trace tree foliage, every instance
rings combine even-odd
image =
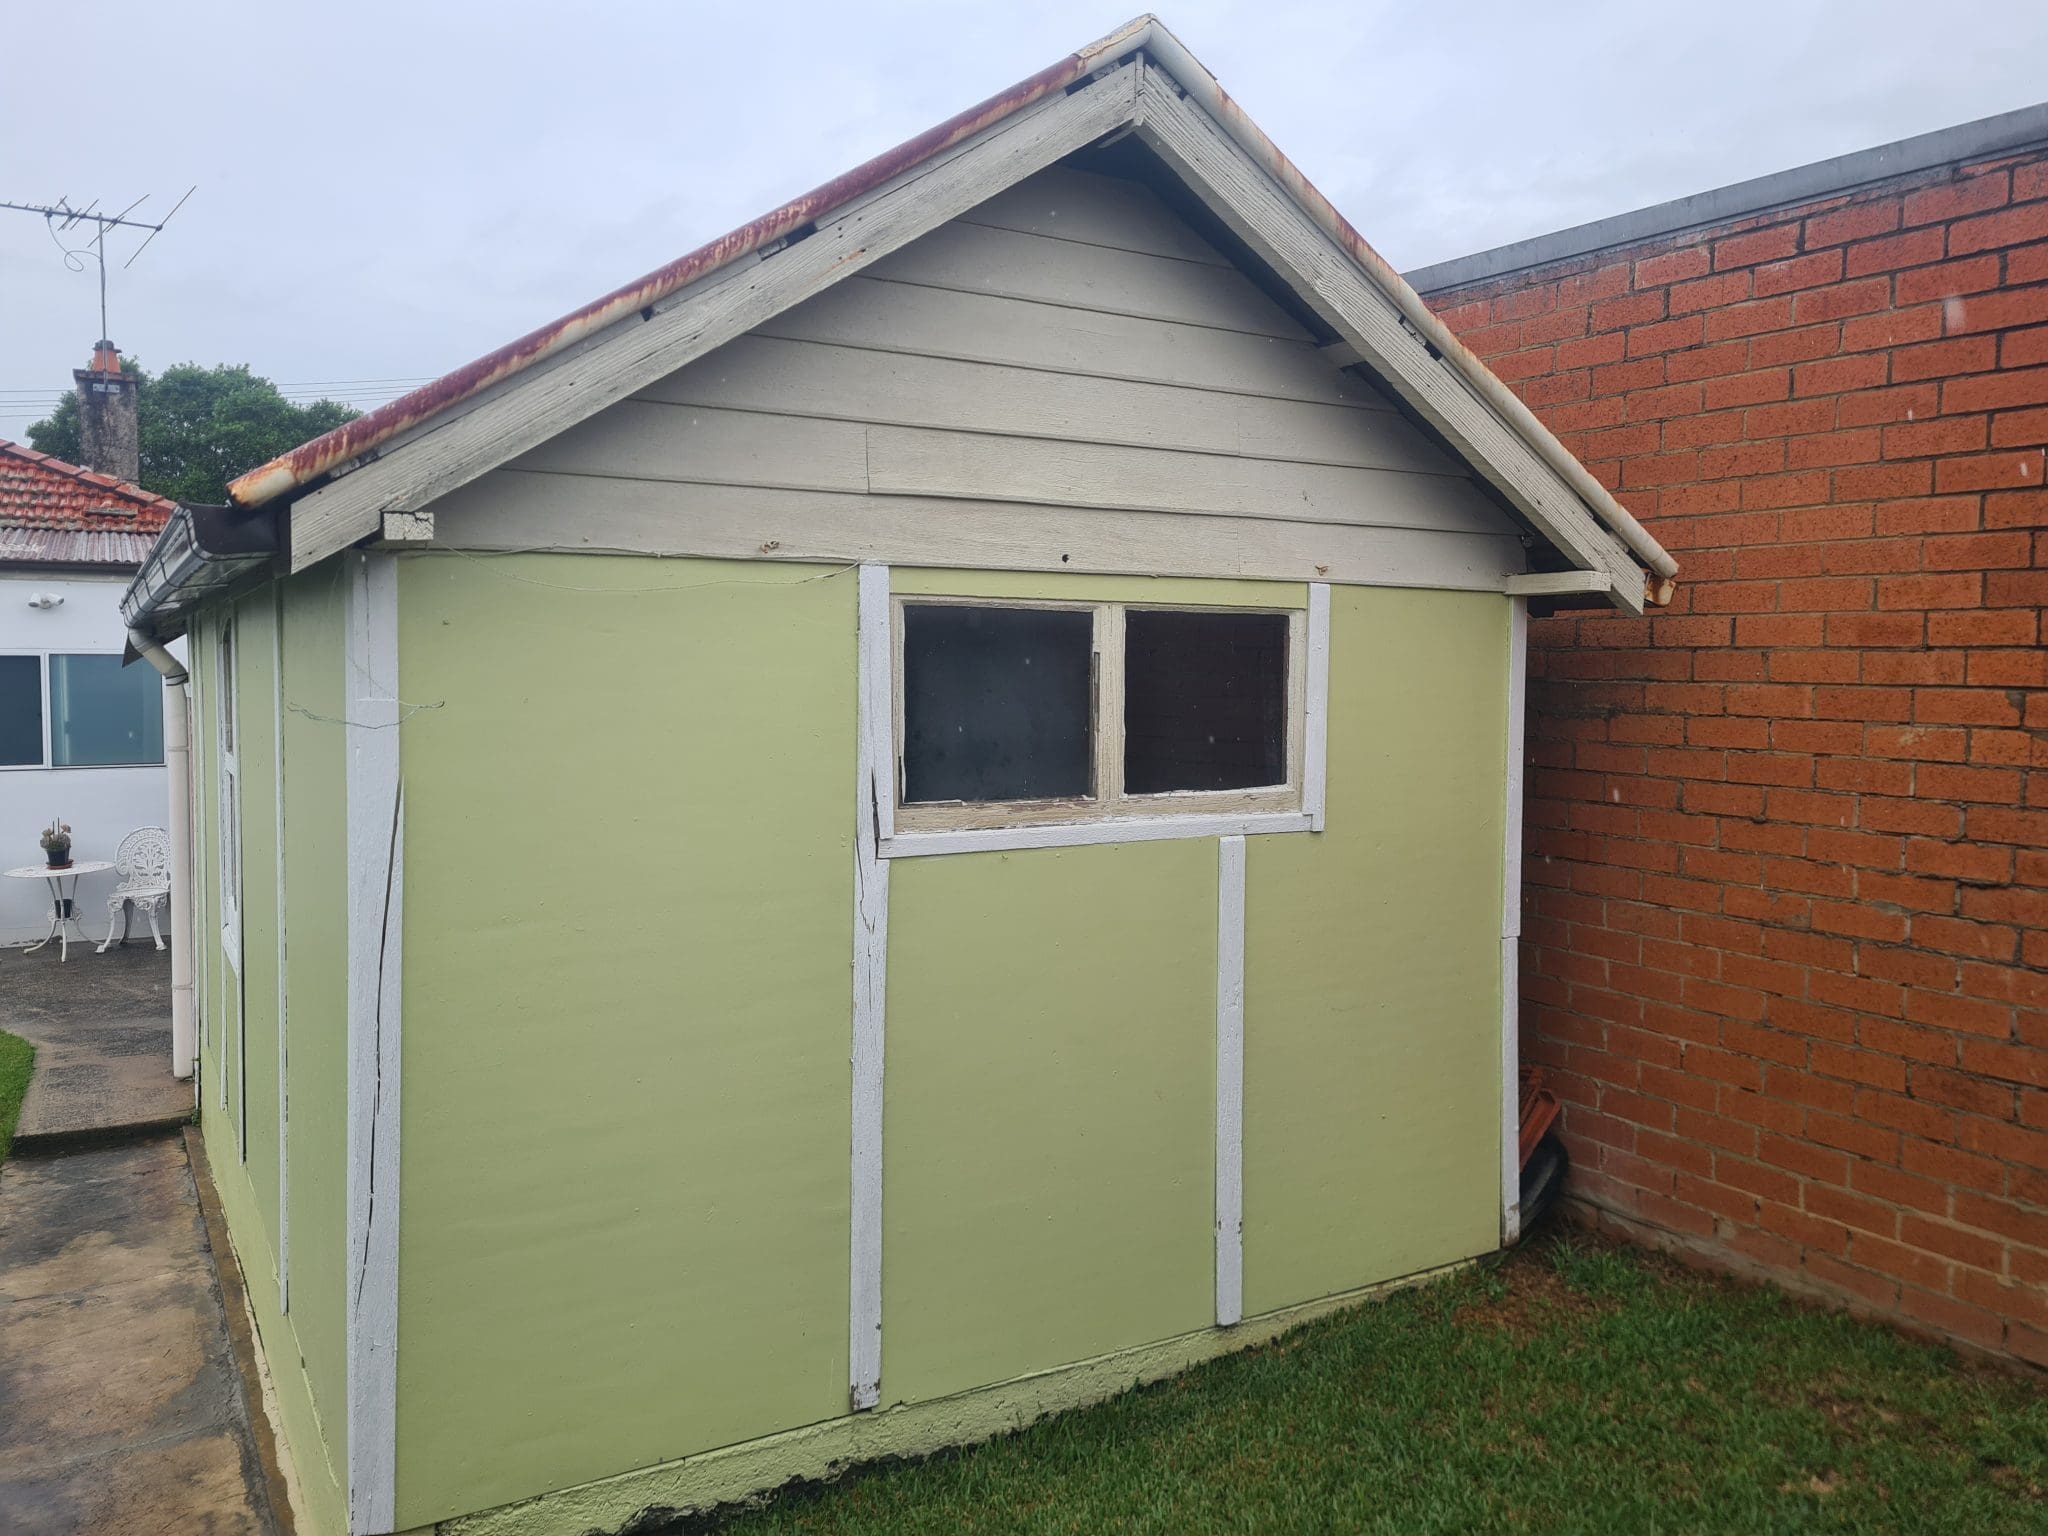
[[[254,374],[247,365],[176,365],[153,377],[124,357],[123,368],[138,380],[140,484],[146,489],[178,501],[224,503],[227,483],[245,472],[359,415],[345,403],[325,399],[303,405],[288,400],[270,380]],[[75,393],[66,395],[51,416],[27,429],[31,447],[70,462],[80,462],[80,403]]]

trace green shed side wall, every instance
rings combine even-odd
[[[846,1414],[856,612],[851,571],[676,559],[423,553],[400,559],[399,628],[406,867],[398,1515],[402,1527],[516,1501]],[[1217,850],[1212,839],[892,860],[884,1139],[883,1404],[929,1400],[1205,1328],[1213,1317]],[[1247,839],[1245,1286],[1249,1316],[1491,1251],[1498,1243],[1500,920],[1509,608],[1500,596],[1339,588],[1332,598],[1329,831]],[[1301,586],[898,570],[898,592],[1300,605]]]
[[[1338,587],[1332,592],[1327,827],[1321,835],[1247,838],[1244,1189],[1244,1304],[1254,1314],[1495,1249],[1499,1240],[1501,982],[1500,977],[1509,604],[1485,594]]]
[[[235,604],[237,632],[238,755],[240,784],[242,869],[239,1062],[234,1067],[232,1109],[240,1114],[244,1138],[243,1163],[267,1263],[267,1283],[274,1294],[279,1274],[282,1104],[279,1089],[279,911],[277,699],[278,604],[275,587],[266,586]]]
[[[418,708],[401,727],[406,800],[398,1507],[402,1528],[844,1413],[848,1386],[848,1014],[853,855],[855,577],[850,571],[642,559],[422,555],[399,564],[400,696]]]
[[[319,1509],[320,1528],[338,1527],[345,1502],[347,1367],[346,1349],[347,1251],[346,786],[342,560],[333,560],[287,579],[283,588],[287,1043],[291,1327],[317,1419],[317,1439],[293,1432],[300,1484]]]
[[[285,703],[334,720],[341,714],[340,596],[330,571],[314,571],[213,609],[194,627],[189,646],[198,683],[194,765],[199,784],[199,820],[194,839],[203,905],[195,929],[202,1019],[201,1124],[207,1158],[261,1337],[301,1496],[301,1527],[318,1534],[344,1530],[345,1334],[345,1028],[338,986],[346,930],[338,826],[345,814],[340,730],[288,709],[279,717],[279,665]],[[237,628],[237,706],[242,842],[241,967],[229,964],[221,931],[219,695],[219,634],[231,605]],[[279,946],[278,815],[280,717],[284,749],[287,946]],[[290,1029],[279,1032],[278,971],[282,954],[292,995]],[[285,1221],[290,1225],[290,1292],[279,1283]],[[285,1136],[290,1139],[289,1213],[284,1212]],[[279,1060],[288,1039],[287,1081],[280,1083]]]

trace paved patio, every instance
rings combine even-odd
[[[0,1414],[0,1530],[28,1532],[204,1532],[224,1536],[277,1531],[184,1141],[172,1138],[27,1160],[11,1159],[0,1169]]]
[[[0,1174],[0,1532],[206,1533],[210,1536],[267,1536],[289,1528],[266,1423],[250,1404],[253,1357],[237,1275],[193,1173],[194,1142],[179,1134],[193,1107],[191,1086],[170,1076],[169,956],[145,942],[106,954],[0,951],[0,1027],[34,1041],[39,1052],[14,1150]]]
[[[156,950],[145,938],[97,955],[86,945],[60,963],[55,946],[31,953],[16,949],[0,950],[0,1027],[34,1043],[38,1057],[16,1136],[15,1155],[33,1156],[65,1148],[154,1135],[173,1135],[189,1117],[193,1102],[191,1084],[174,1079],[170,1071],[169,952]]]

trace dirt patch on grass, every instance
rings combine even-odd
[[[1556,1270],[1546,1244],[1517,1251],[1493,1273],[1503,1288],[1501,1295],[1478,1298],[1460,1307],[1453,1319],[1463,1327],[1499,1329],[1520,1343],[1565,1326],[1608,1315],[1620,1309],[1618,1300],[1591,1296],[1571,1286]]]

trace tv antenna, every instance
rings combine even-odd
[[[97,262],[99,288],[100,338],[108,337],[106,239],[110,230],[126,227],[150,232],[122,266],[129,268],[196,190],[195,183],[159,222],[129,217],[149,198],[147,193],[116,215],[99,214],[97,198],[82,208],[73,207],[66,196],[49,205],[0,200],[0,208],[42,216],[51,238],[62,254],[67,267],[74,272],[83,272],[89,256]],[[80,246],[67,246],[63,236],[87,223],[95,227],[95,234]]]

